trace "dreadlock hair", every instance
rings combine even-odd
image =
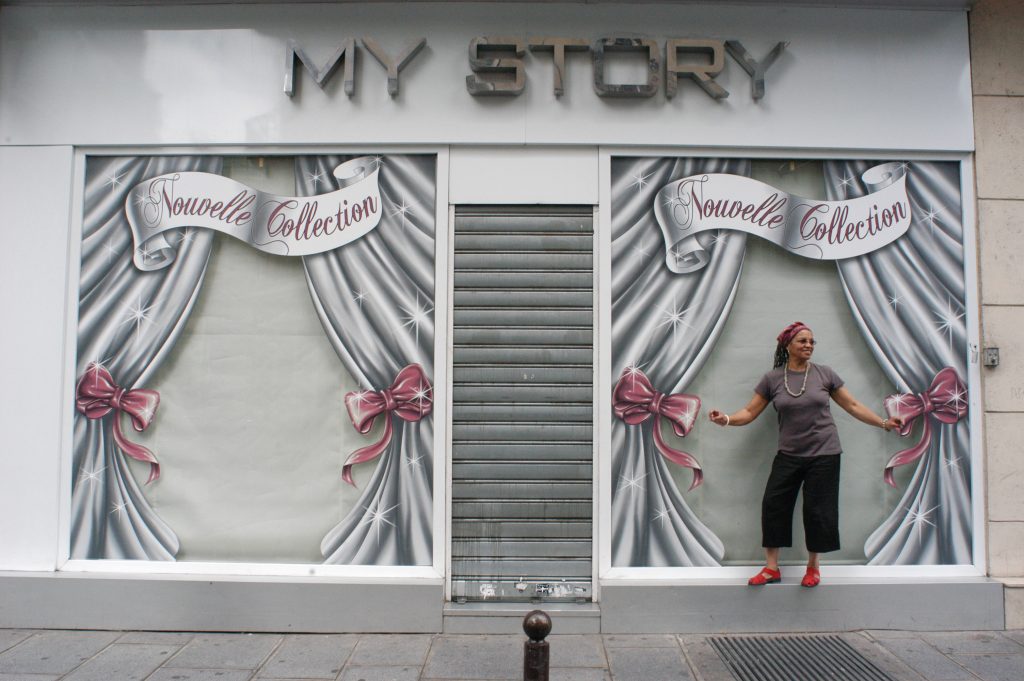
[[[773,368],[780,368],[788,362],[789,354],[787,348],[780,343],[775,350]]]

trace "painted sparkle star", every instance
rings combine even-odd
[[[307,179],[313,184],[313,188],[315,191],[318,187],[320,182],[323,181],[324,175],[323,171],[318,170],[314,173],[307,173]]]
[[[126,509],[126,502],[121,502],[112,506],[111,514],[117,514],[120,519],[122,517]]]
[[[112,237],[104,243],[103,248],[107,253],[107,263],[109,264],[112,258],[120,255],[120,250],[114,243],[114,237]]]
[[[421,408],[423,405],[424,401],[430,401],[430,395],[431,391],[429,386],[424,386],[421,382],[413,393],[413,398]]]
[[[380,532],[381,524],[384,523],[396,527],[394,523],[387,519],[386,515],[399,506],[401,504],[397,504],[384,510],[380,510],[380,505],[378,501],[375,505],[376,510],[372,510],[368,507],[362,506],[367,511],[368,515],[360,524],[369,524],[375,527],[377,538],[377,545],[380,546]]]
[[[92,481],[98,482],[100,479],[100,474],[104,471],[106,467],[103,467],[90,471],[83,467],[80,470],[79,480],[87,482]]]
[[[714,246],[725,240],[726,236],[723,230],[719,230],[709,239],[709,246]]]
[[[959,410],[960,406],[968,404],[966,399],[967,395],[966,390],[958,389],[946,402],[946,404],[951,404],[955,409]]]
[[[939,331],[948,335],[949,348],[952,349],[952,338],[956,329],[954,328],[959,320],[964,317],[964,313],[956,314],[950,298],[947,298],[947,305],[944,311],[940,310],[935,312],[938,318],[935,322],[938,326]]]
[[[692,329],[691,325],[684,320],[685,315],[688,313],[690,308],[682,308],[675,303],[675,299],[673,299],[672,308],[662,308],[663,315],[662,320],[659,326],[671,325],[672,331],[673,341],[675,341],[677,330],[681,327],[688,329]]]
[[[650,253],[650,247],[642,245],[638,246],[634,245],[631,248],[635,254],[633,260],[637,263],[642,266],[647,260]]]
[[[650,173],[644,174],[640,171],[633,175],[634,182],[629,186],[636,187],[638,191],[643,190],[646,185],[649,184],[649,179],[654,173]]]
[[[920,546],[921,543],[921,537],[922,525],[927,524],[935,527],[934,523],[928,520],[928,516],[940,506],[938,504],[930,509],[923,511],[914,511],[908,508],[908,520],[917,529],[918,542]]]
[[[363,302],[367,297],[367,294],[360,290],[352,290],[353,295],[352,298],[359,306],[362,310]]]
[[[840,186],[844,187],[844,188],[852,186],[854,177],[849,176],[845,175],[840,182]]]
[[[934,236],[935,227],[937,220],[936,219],[939,213],[935,210],[933,206],[929,206],[929,211],[922,216],[922,221],[927,221],[930,225],[932,235]]]
[[[375,164],[375,169],[379,169],[384,163],[384,158],[379,155],[371,157],[371,161]]]
[[[635,470],[633,476],[620,475],[620,484],[619,489],[629,489],[631,494],[634,490],[638,490],[642,491],[644,488],[639,482],[646,477],[646,473],[640,475],[636,475]]]
[[[943,460],[943,465],[947,468],[954,468],[960,470],[960,464],[961,458],[957,456],[951,455]]]
[[[637,363],[633,362],[626,367],[623,371],[623,373],[629,376],[631,380],[631,389],[635,389],[637,376],[642,374],[641,370],[643,365],[638,365]]]
[[[898,311],[898,307],[902,302],[901,297],[894,295],[888,297],[888,304],[896,311]]]
[[[127,313],[126,319],[121,324],[127,324],[134,323],[136,327],[136,336],[138,336],[144,323],[149,323],[153,321],[150,312],[153,307],[152,305],[144,306],[141,301],[141,295],[134,306],[124,305]]]
[[[421,307],[418,294],[417,295],[417,302],[415,308],[411,310],[404,307],[400,308],[408,315],[403,317],[406,321],[402,327],[409,327],[414,330],[416,342],[418,345],[418,335],[420,326],[429,323],[430,319],[430,314],[433,310],[432,306],[425,306]]]
[[[415,457],[406,457],[406,465],[410,467],[416,467],[418,468],[423,457],[424,456],[420,455]]]
[[[123,185],[123,183],[121,180],[125,173],[119,173],[107,177],[106,183],[110,188],[111,192],[113,192],[117,189]]]
[[[179,246],[185,244],[189,244],[193,242],[195,235],[195,231],[191,228],[187,228],[181,233],[181,237],[179,241]]]
[[[668,510],[662,508],[652,519],[652,521],[660,521],[662,529],[664,527],[664,523],[669,514]]]
[[[371,391],[363,389],[351,393],[353,399],[359,404],[361,404],[366,401],[368,395],[371,394]]]
[[[403,198],[400,204],[392,202],[392,204],[394,211],[390,213],[391,218],[400,215],[401,215],[403,229],[405,229],[407,225],[407,216],[412,214],[412,204],[407,203],[405,199]]]

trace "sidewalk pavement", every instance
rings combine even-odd
[[[522,680],[523,636],[499,635],[347,634],[339,635],[134,632],[0,629],[0,681],[246,681],[251,680],[428,681]],[[836,634],[896,681],[1024,681],[1024,630],[991,632],[949,632],[863,631]],[[550,681],[736,681],[704,635],[553,635],[549,637],[551,662]]]

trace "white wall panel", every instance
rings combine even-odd
[[[450,159],[450,203],[455,204],[596,204],[598,200],[598,148],[537,147],[532,148],[512,147],[485,147],[463,148],[452,148]]]
[[[973,146],[966,12],[869,9],[652,4],[340,3],[242,6],[152,7],[5,7],[0,42],[0,142],[11,144],[338,144],[399,143],[672,145],[828,149],[971,150]],[[568,56],[565,96],[553,96],[550,54],[526,54],[527,88],[519,97],[477,98],[466,93],[467,47],[473,36],[562,36],[592,39],[610,35],[650,35],[663,47],[667,37],[738,39],[759,59],[778,41],[789,41],[789,48],[767,72],[765,99],[753,102],[747,75],[730,56],[717,81],[731,93],[727,100],[713,101],[691,82],[682,82],[676,98],[666,99],[663,88],[651,99],[602,99],[593,92],[591,60],[583,53]],[[427,45],[401,73],[399,95],[388,96],[384,69],[361,47],[355,68],[356,90],[351,99],[341,90],[341,68],[321,91],[303,71],[294,99],[283,94],[285,45],[290,38],[299,41],[320,65],[348,38],[373,37],[395,55],[410,41],[425,36]]]
[[[70,147],[0,147],[0,205],[5,206],[0,227],[4,244],[0,251],[0,318],[3,322],[0,338],[0,373],[3,395],[0,410],[0,569],[53,570],[57,559],[63,389],[65,307],[67,274],[69,214],[74,158]]]

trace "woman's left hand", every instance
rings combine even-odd
[[[897,416],[893,416],[886,419],[887,427],[884,429],[887,431],[894,430],[894,429],[898,431],[903,425],[904,421],[901,417]]]

